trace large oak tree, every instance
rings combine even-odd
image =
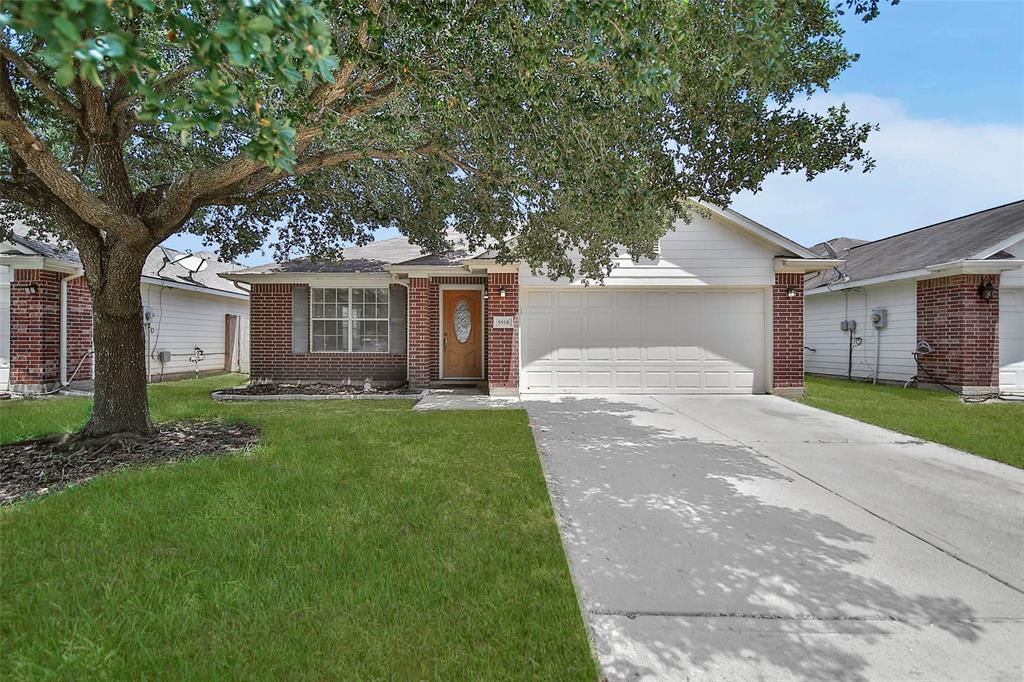
[[[809,95],[828,86],[855,58],[843,46],[838,17],[847,8],[871,18],[878,0],[847,0],[841,9],[824,0],[167,0],[16,0],[0,9],[0,228],[22,221],[74,245],[80,253],[93,299],[96,394],[86,436],[149,431],[139,277],[147,252],[176,232],[188,231],[218,242],[225,256],[251,251],[273,234],[279,258],[296,252],[329,257],[345,242],[366,242],[379,227],[396,227],[427,249],[443,249],[445,229],[455,225],[475,245],[494,246],[502,259],[520,259],[549,274],[601,278],[618,244],[634,255],[652,255],[657,240],[686,209],[685,197],[725,205],[740,190],[757,190],[770,172],[803,172],[809,178],[828,170],[871,166],[863,148],[871,126],[851,122],[844,107],[813,114],[802,107]]]

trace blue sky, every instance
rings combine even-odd
[[[1024,0],[992,1],[903,1],[897,7],[885,6],[877,20],[866,24],[851,16],[845,19],[847,47],[862,57],[834,83],[829,93],[816,96],[808,105],[812,110],[845,100],[858,120],[876,122],[882,127],[867,144],[879,166],[870,174],[829,173],[808,184],[801,176],[770,177],[761,193],[736,196],[733,208],[807,246],[838,235],[873,239],[1023,198],[1024,196]],[[203,249],[200,239],[183,234],[167,241],[168,246],[185,249]],[[257,252],[241,260],[251,264],[268,261],[271,255]]]

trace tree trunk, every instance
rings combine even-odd
[[[86,267],[92,295],[93,321],[93,343],[95,351],[94,401],[92,414],[81,435],[88,437],[103,436],[116,433],[145,434],[152,431],[147,396],[146,352],[140,284],[141,272],[149,249],[116,247],[107,252],[101,273],[90,273]]]

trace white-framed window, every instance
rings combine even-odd
[[[310,300],[311,312],[311,351],[316,352],[375,352],[384,353],[389,351],[389,287],[371,288],[347,287],[343,288],[312,288]]]

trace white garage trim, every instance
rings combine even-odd
[[[999,295],[999,367],[999,383],[1000,391],[1010,393],[1024,393],[1024,288],[1001,288]]]
[[[527,287],[521,292],[521,354],[520,391],[524,393],[626,393],[639,394],[672,393],[763,393],[771,384],[771,315],[770,290],[763,287],[709,287],[609,288]]]

